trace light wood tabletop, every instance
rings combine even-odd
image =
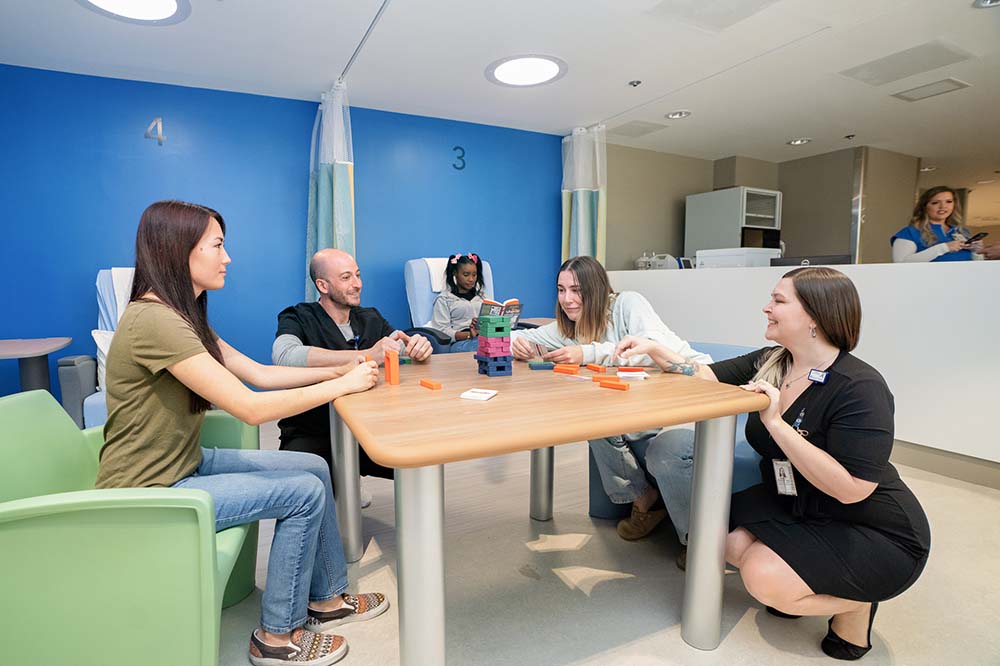
[[[531,370],[526,362],[515,362],[512,377],[479,376],[472,352],[434,355],[426,363],[400,366],[400,385],[386,385],[383,377],[373,390],[336,399],[335,408],[372,460],[391,468],[412,468],[510,453],[624,433],[698,421],[765,408],[768,398],[728,385],[647,369],[651,376],[645,380],[628,382],[628,392],[602,388],[590,379],[594,373],[582,367],[579,375],[587,379],[575,380],[549,370]],[[458,395],[471,388],[494,389],[499,393],[487,402],[462,399]],[[441,390],[429,390],[418,383],[424,377],[442,383]]]

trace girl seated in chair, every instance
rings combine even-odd
[[[452,343],[449,351],[456,352],[476,351],[478,343],[477,339],[478,333],[477,320],[483,301],[484,280],[481,259],[474,253],[461,254],[450,255],[445,269],[446,287],[435,300],[431,327],[448,336]]]

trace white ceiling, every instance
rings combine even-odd
[[[996,112],[1000,102],[1000,9],[973,9],[971,0],[510,0],[494,3],[467,0],[393,0],[349,74],[348,89],[352,105],[561,134],[574,127],[605,121],[615,143],[712,160],[735,155],[780,162],[859,144],[915,155],[940,168],[920,181],[974,188],[970,217],[1000,218],[1000,131]],[[70,0],[0,0],[0,62],[62,71],[313,100],[334,83],[379,7],[382,0],[192,0],[191,17],[176,26],[150,27],[109,20]],[[966,60],[875,87],[837,73],[935,40],[970,54]],[[569,64],[567,75],[550,85],[524,89],[495,86],[483,77],[485,65],[505,56],[523,53],[553,54]],[[909,104],[890,94],[951,76],[972,85],[962,90]],[[639,138],[615,137],[613,129],[633,120],[668,126]],[[688,120],[667,121],[663,114],[681,108],[695,112]],[[807,146],[791,147],[784,142],[800,135],[814,138]],[[977,186],[976,181],[995,177],[998,183]]]

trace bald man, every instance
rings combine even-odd
[[[432,353],[431,343],[421,335],[409,336],[391,326],[375,308],[360,307],[362,282],[359,268],[352,255],[337,249],[323,249],[312,257],[309,268],[310,277],[320,294],[318,302],[303,302],[285,309],[278,316],[278,327],[272,349],[272,360],[275,365],[306,367],[353,364],[361,354],[383,363],[386,349],[405,349],[405,354],[417,361],[425,361]],[[314,453],[331,463],[328,407],[324,405],[295,416],[279,420],[281,449]],[[360,474],[393,478],[393,470],[377,464],[361,449],[359,462]]]

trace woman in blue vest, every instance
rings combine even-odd
[[[910,224],[895,234],[891,239],[893,262],[923,262],[968,261],[976,258],[973,253],[976,248],[966,243],[971,233],[962,225],[960,204],[954,190],[946,186],[937,186],[924,191],[915,206]]]

